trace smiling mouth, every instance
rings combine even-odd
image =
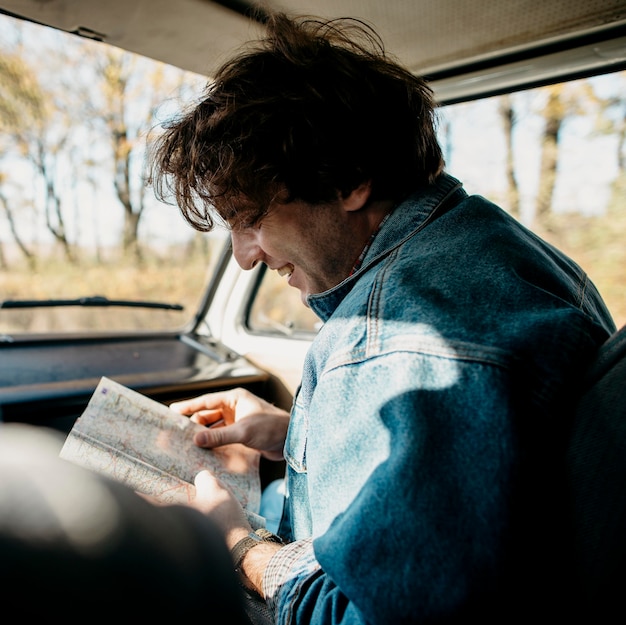
[[[294,267],[292,264],[288,264],[281,267],[276,270],[279,275],[283,277],[285,276],[290,277],[294,269]]]

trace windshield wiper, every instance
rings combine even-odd
[[[111,306],[151,308],[170,310],[184,310],[183,305],[159,302],[147,301],[121,300],[109,299],[103,296],[93,296],[73,299],[20,300],[8,300],[0,301],[0,309],[32,308],[45,307],[79,306],[88,307],[107,307]]]

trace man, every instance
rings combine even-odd
[[[460,182],[446,173],[435,129],[435,103],[427,84],[388,58],[374,32],[352,20],[321,22],[276,15],[269,20],[267,37],[223,66],[200,103],[168,127],[154,149],[152,182],[161,198],[172,190],[186,220],[204,232],[215,226],[215,212],[231,229],[234,256],[244,270],[262,262],[285,277],[324,323],[306,358],[301,385],[290,415],[243,390],[207,395],[174,406],[207,426],[224,419],[224,427],[207,428],[195,444],[209,448],[238,441],[287,462],[285,515],[279,532],[286,543],[253,539],[240,507],[218,482],[205,472],[198,476],[198,506],[222,527],[245,586],[264,597],[277,623],[368,623],[501,622],[538,614],[563,616],[572,602],[562,603],[568,574],[561,503],[560,473],[574,388],[588,361],[615,326],[599,294],[580,268],[484,198],[467,196]]]

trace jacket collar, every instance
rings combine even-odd
[[[448,174],[441,174],[432,185],[414,192],[397,206],[381,228],[370,245],[359,269],[335,287],[324,292],[308,296],[307,301],[310,308],[325,322],[353,287],[362,275],[387,256],[395,249],[433,220],[457,204],[467,195],[459,181]]]

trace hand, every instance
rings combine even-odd
[[[195,435],[194,442],[198,447],[211,448],[234,443],[241,443],[259,451],[268,459],[277,461],[283,459],[283,449],[289,423],[289,413],[275,406],[244,389],[238,388],[232,390],[207,394],[193,399],[172,403],[169,408],[189,417],[195,422],[209,427]]]
[[[247,536],[252,529],[239,502],[221,482],[209,472],[205,470],[198,473],[195,479],[195,485],[196,495],[191,505],[207,516],[222,529],[228,549],[232,551],[238,541]],[[263,596],[263,577],[269,561],[279,548],[279,544],[266,542],[254,547],[244,557],[241,564],[241,570],[246,586]]]
[[[204,470],[197,474],[195,480],[195,496],[191,505],[216,522],[225,535],[228,548],[232,549],[238,540],[246,535],[252,530],[244,510],[239,502],[222,482],[208,471]]]

